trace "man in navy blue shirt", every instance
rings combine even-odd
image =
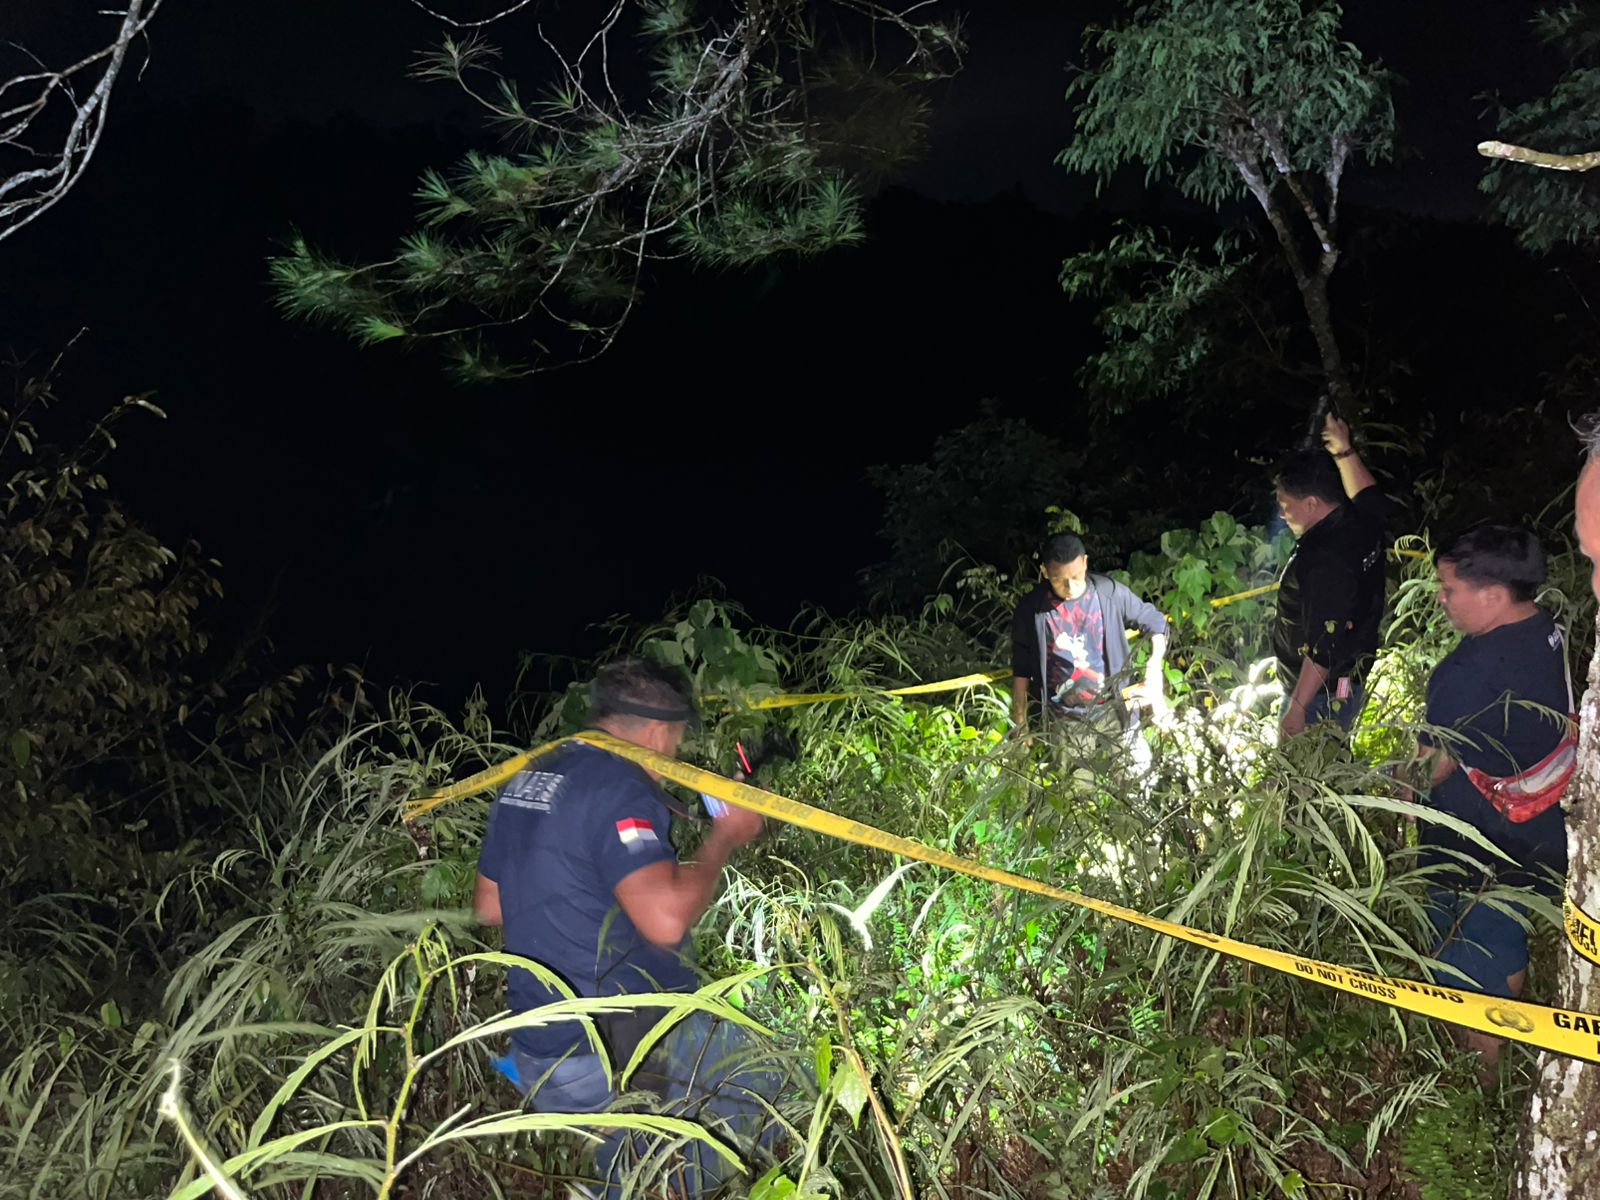
[[[1544,551],[1531,531],[1489,524],[1466,533],[1438,555],[1439,603],[1464,640],[1437,666],[1427,685],[1426,722],[1442,732],[1421,738],[1431,806],[1465,821],[1511,858],[1507,863],[1444,825],[1424,822],[1419,832],[1423,865],[1439,869],[1430,913],[1442,940],[1435,956],[1454,970],[1440,981],[1469,986],[1490,994],[1514,998],[1522,993],[1528,960],[1525,926],[1502,908],[1478,900],[1481,890],[1495,883],[1556,893],[1567,866],[1565,816],[1560,803],[1515,822],[1497,808],[1469,777],[1469,767],[1497,780],[1521,774],[1548,758],[1565,736],[1571,700],[1564,634],[1550,613],[1534,603],[1547,574]],[[1492,1067],[1497,1061],[1502,1041],[1480,1033],[1464,1031],[1463,1038]]]
[[[730,805],[716,820],[691,863],[680,862],[669,840],[670,802],[646,769],[594,746],[569,743],[531,765],[504,788],[492,809],[480,860],[474,907],[483,923],[504,926],[507,950],[546,966],[582,997],[694,990],[697,981],[688,934],[713,900],[729,855],[761,833],[759,815]],[[589,687],[589,725],[671,758],[676,755],[695,711],[684,673],[638,658],[604,667]],[[616,1099],[601,1062],[576,1021],[522,1027],[513,1034],[513,1059],[533,1107],[554,1112],[602,1112]],[[666,1059],[726,1058],[734,1048],[733,1028],[696,1015],[676,1025],[662,1052]],[[648,1009],[599,1022],[614,1065],[620,1069],[662,1011]],[[522,1013],[562,998],[528,971],[514,968],[509,979],[510,1007]],[[689,1149],[691,1194],[721,1181],[718,1161]],[[596,1154],[610,1196],[618,1192],[613,1167],[625,1140],[619,1132],[608,1138]],[[711,1098],[701,1119],[731,1121],[755,1106]],[[699,1093],[716,1088],[715,1072],[693,1074]],[[663,1099],[682,1103],[688,1097],[665,1082]],[[669,1060],[652,1073],[664,1081],[677,1078]]]

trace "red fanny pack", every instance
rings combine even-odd
[[[1524,823],[1535,818],[1560,802],[1576,771],[1579,723],[1563,629],[1557,625],[1556,640],[1551,644],[1560,648],[1568,696],[1568,723],[1566,733],[1550,754],[1528,769],[1508,777],[1494,777],[1476,768],[1466,767],[1468,779],[1494,808],[1512,823]]]
[[[1524,823],[1540,815],[1560,802],[1576,770],[1578,739],[1576,732],[1577,716],[1571,715],[1569,731],[1550,754],[1527,770],[1508,777],[1496,777],[1472,767],[1465,768],[1468,779],[1489,802],[1508,820],[1514,823]]]

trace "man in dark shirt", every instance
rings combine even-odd
[[[1281,740],[1293,737],[1311,725],[1330,716],[1348,731],[1362,706],[1364,674],[1377,650],[1385,599],[1384,554],[1385,503],[1375,480],[1352,445],[1348,425],[1330,413],[1322,435],[1327,453],[1305,450],[1285,460],[1275,476],[1277,505],[1298,543],[1280,581],[1272,644],[1286,692],[1279,728]]]
[[[1563,631],[1534,600],[1545,578],[1545,553],[1532,532],[1509,526],[1481,526],[1458,539],[1438,556],[1441,607],[1464,640],[1436,667],[1427,687],[1426,722],[1441,732],[1421,738],[1430,806],[1463,820],[1511,858],[1508,864],[1444,825],[1421,822],[1422,865],[1438,870],[1431,915],[1442,941],[1435,956],[1482,992],[1511,998],[1521,994],[1528,960],[1526,929],[1514,916],[1477,898],[1489,884],[1540,889],[1554,894],[1566,869],[1565,817],[1559,802],[1525,821],[1513,822],[1491,803],[1467,774],[1470,767],[1497,779],[1520,774],[1548,757],[1565,736],[1571,697]],[[1462,1036],[1492,1066],[1499,1056],[1500,1039],[1468,1032]],[[1441,982],[1465,984],[1453,974],[1441,974]]]
[[[1089,572],[1085,545],[1075,534],[1063,533],[1048,539],[1041,554],[1042,581],[1017,605],[1012,624],[1013,661],[1012,716],[1016,729],[1027,730],[1030,692],[1037,695],[1047,719],[1131,728],[1136,722],[1122,703],[1129,656],[1127,629],[1136,627],[1151,638],[1151,651],[1142,683],[1131,688],[1132,697],[1158,711],[1164,703],[1163,664],[1170,626],[1161,612],[1110,577]]]
[[[727,805],[691,863],[680,863],[668,839],[671,804],[649,771],[589,744],[567,744],[531,765],[504,787],[491,812],[480,860],[474,908],[484,923],[504,926],[507,951],[538,962],[581,997],[694,990],[697,983],[688,933],[713,900],[727,858],[762,831],[759,815]],[[761,1106],[751,1095],[765,1080],[736,1070],[736,1028],[696,1013],[673,1028],[651,1073],[676,1114],[715,1119],[719,1136],[731,1125],[751,1137],[760,1126]],[[589,723],[613,736],[670,757],[676,755],[694,711],[689,684],[681,672],[631,658],[601,670],[589,689]],[[520,1027],[512,1037],[516,1074],[535,1109],[566,1113],[604,1111],[618,1098],[580,1024],[566,1021]],[[620,1070],[661,1011],[646,1009],[599,1022],[614,1067]],[[560,1001],[561,993],[527,969],[512,969],[509,981],[510,1007],[518,1013]],[[698,1143],[689,1143],[686,1189],[691,1195],[718,1184],[726,1168]],[[620,1194],[618,1157],[627,1137],[613,1130],[596,1151],[607,1196]]]

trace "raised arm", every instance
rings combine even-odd
[[[1353,445],[1348,424],[1329,412],[1322,435],[1323,442],[1338,469],[1346,495],[1352,499],[1367,488],[1375,486],[1377,481],[1365,464]]]

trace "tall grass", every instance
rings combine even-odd
[[[163,886],[122,910],[44,895],[18,906],[1,942],[0,1197],[197,1197],[213,1189],[260,1197],[536,1196],[582,1175],[593,1120],[524,1112],[489,1060],[511,1027],[571,1014],[584,1022],[619,1002],[570,1001],[550,1012],[503,1017],[505,956],[467,913],[488,798],[438,810],[414,828],[399,822],[400,801],[512,753],[573,717],[570,703],[518,708],[521,727],[496,731],[477,699],[462,721],[395,695],[263,769],[216,768],[202,777],[209,801],[231,805],[228,842],[184,847],[166,866]],[[708,988],[676,1002],[766,1030],[758,1044],[797,1080],[776,1103],[787,1136],[772,1157],[667,1113],[638,1109],[603,1117],[647,1136],[628,1178],[632,1194],[659,1194],[686,1139],[710,1139],[746,1161],[752,1195],[1201,1198],[1353,1193],[1382,1172],[1403,1170],[1404,1144],[1448,1155],[1437,1120],[1471,1075],[1437,1025],[1057,905],[795,829],[778,829],[738,862],[696,938]],[[622,641],[684,663],[707,691],[733,696],[688,752],[710,765],[731,766],[733,744],[781,723],[804,749],[765,780],[774,789],[933,844],[1161,916],[1299,954],[1412,977],[1432,971],[1414,831],[1383,770],[1408,751],[1420,719],[1416,687],[1449,639],[1429,612],[1423,568],[1413,568],[1394,605],[1393,647],[1378,672],[1358,757],[1336,736],[1276,747],[1270,698],[1239,622],[1226,624],[1227,652],[1194,634],[1173,653],[1180,707],[1141,771],[1120,740],[1022,743],[1007,736],[1005,695],[987,686],[925,704],[878,697],[772,714],[738,702],[770,690],[865,690],[1003,663],[1007,586],[981,571],[913,618],[807,619],[788,632],[751,628],[736,610],[706,601]],[[1514,1105],[1520,1057],[1500,1102]]]

